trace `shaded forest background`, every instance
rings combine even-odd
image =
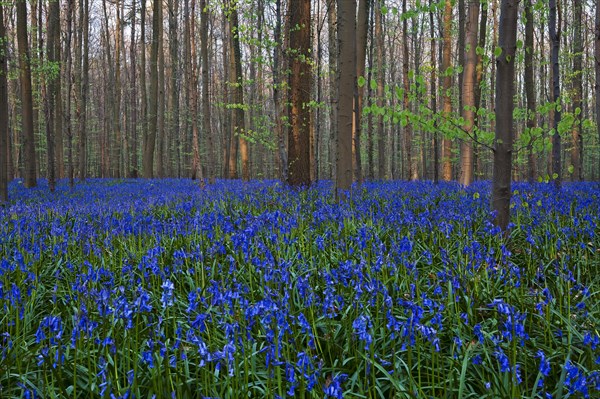
[[[459,180],[465,186],[478,179],[492,179],[495,117],[496,60],[503,50],[499,46],[499,0],[472,1],[358,0],[349,34],[338,37],[338,4],[330,0],[147,0],[32,0],[4,3],[1,17],[3,26],[7,115],[0,115],[7,127],[6,155],[9,180],[20,177],[31,187],[39,177],[56,178],[116,177],[277,178],[306,182],[336,178],[337,145],[348,145],[352,154],[352,180],[401,179]],[[513,179],[534,181],[600,179],[600,163],[597,92],[600,69],[600,17],[595,2],[578,0],[544,1],[519,1],[515,64]],[[341,86],[337,85],[341,46],[355,47],[356,78]],[[338,126],[338,86],[352,89],[352,126]]]

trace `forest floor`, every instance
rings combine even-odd
[[[479,182],[466,189],[454,183],[404,182],[366,183],[344,201],[336,202],[330,183],[322,182],[307,190],[294,190],[276,182],[220,181],[202,190],[191,180],[89,180],[70,189],[64,180],[52,194],[42,182],[36,189],[26,189],[17,181],[10,183],[10,203],[0,211],[0,397],[192,398],[196,397],[315,398],[600,398],[600,191],[594,183],[565,184],[559,193],[550,184],[514,184],[510,237],[506,238],[493,226],[489,204],[490,183]]]

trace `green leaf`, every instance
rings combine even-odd
[[[569,174],[573,174],[574,172],[574,167],[573,165],[569,165],[568,168],[568,172]]]
[[[502,48],[497,46],[496,47],[494,51],[494,53],[495,57],[499,57],[502,53]]]
[[[374,79],[373,78],[370,82],[370,86],[371,90],[375,91],[377,88],[377,81]]]
[[[357,80],[358,84],[359,85],[357,86],[362,88],[366,83],[366,78],[365,80],[364,76],[359,76]]]
[[[519,50],[520,49],[523,47],[523,41],[521,40],[517,40],[516,42],[516,46]]]

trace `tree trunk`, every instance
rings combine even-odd
[[[234,106],[232,110],[233,114],[232,133],[232,139],[239,148],[242,171],[242,181],[249,181],[250,177],[249,152],[247,141],[245,137],[247,133],[245,126],[244,103],[243,95],[244,87],[243,77],[241,63],[241,54],[239,34],[238,11],[238,0],[230,0],[229,4],[230,40],[230,80],[233,93],[233,100]],[[231,159],[237,164],[237,157]]]
[[[337,17],[338,59],[337,89],[339,94],[337,108],[337,164],[336,187],[338,191],[346,191],[351,189],[353,177],[352,169],[352,154],[353,90],[356,80],[356,16],[356,0],[337,0],[338,18]]]
[[[68,166],[67,173],[69,181],[69,185],[72,189],[74,185],[74,175],[73,152],[73,135],[71,119],[72,117],[72,89],[73,81],[77,79],[73,74],[72,42],[73,36],[73,21],[75,9],[75,0],[68,0],[66,18],[66,34],[64,58],[63,62],[65,63],[66,67],[65,73],[66,91],[66,106],[62,116],[67,135],[67,158]]]
[[[8,131],[9,125],[8,120],[9,116],[8,101],[8,81],[7,76],[8,72],[7,59],[7,43],[8,43],[4,21],[4,6],[0,2],[0,204],[5,204],[8,200],[8,160],[9,156],[8,139]]]
[[[337,75],[338,64],[337,57],[338,53],[337,46],[337,34],[336,29],[337,17],[336,6],[333,2],[329,2],[327,14],[328,22],[328,45],[329,67],[329,105],[330,113],[329,117],[330,125],[329,127],[330,135],[328,143],[328,148],[330,163],[329,177],[333,180],[337,176],[336,171],[337,163],[336,159],[337,149],[336,143],[338,130],[337,125],[338,117],[337,112],[338,108],[338,104],[337,84],[335,80]]]
[[[89,89],[89,45],[89,0],[79,0],[78,48],[77,67],[78,71],[76,73],[78,77],[76,81],[77,86],[76,90],[79,98],[77,109],[78,126],[79,148],[78,152],[79,154],[79,177],[81,181],[85,181],[87,172],[87,100]]]
[[[311,0],[290,0],[290,28],[289,32],[291,57],[290,66],[291,74],[289,79],[290,97],[290,113],[289,117],[290,123],[288,130],[288,183],[293,186],[309,186],[311,182],[310,169],[310,146],[311,112],[310,108],[311,80],[310,52],[311,48]]]
[[[157,131],[158,113],[158,62],[159,40],[161,40],[159,35],[160,31],[159,25],[162,21],[161,14],[161,1],[153,1],[152,36],[152,40],[150,60],[150,82],[148,114],[148,129],[145,133],[144,140],[143,163],[143,174],[144,178],[152,178],[154,175],[154,157]]]
[[[403,44],[403,81],[404,89],[403,100],[404,110],[408,112],[410,105],[410,99],[409,95],[411,86],[409,76],[409,57],[408,34],[408,18],[403,18],[402,40]],[[404,129],[404,157],[407,167],[405,170],[404,178],[411,180],[415,180],[418,179],[418,174],[412,149],[413,132],[411,123],[407,119]],[[402,0],[402,13],[407,14],[407,0]]]
[[[434,30],[434,15],[433,0],[430,0],[431,11],[429,12],[430,32],[431,47],[430,56],[430,62],[432,70],[430,80],[431,78],[431,108],[434,119],[433,146],[433,158],[434,162],[433,171],[433,180],[436,185],[439,181],[439,152],[438,133],[437,110],[437,90],[436,57],[437,41]]]
[[[466,60],[463,75],[463,81],[462,98],[463,108],[462,113],[464,121],[463,129],[468,134],[461,143],[461,170],[460,183],[464,186],[469,186],[473,181],[473,147],[471,139],[474,131],[475,109],[475,71],[477,60],[476,48],[477,44],[477,27],[479,15],[479,8],[480,4],[479,0],[470,0],[468,7],[468,17],[466,29],[466,45],[465,49],[461,49],[465,54]]]
[[[131,146],[130,160],[131,168],[128,172],[132,178],[137,177],[138,173],[137,139],[137,118],[138,110],[137,81],[136,40],[136,8],[137,0],[132,0],[132,11],[130,49],[131,76],[130,81],[131,105],[131,124],[130,128]]]
[[[377,91],[377,109],[380,110],[383,108],[384,91],[384,81],[385,77],[384,68],[384,38],[382,26],[383,25],[382,20],[383,18],[381,9],[383,5],[383,0],[378,0],[375,9],[375,33],[377,65],[376,67]],[[382,180],[386,178],[385,167],[385,137],[383,116],[380,111],[377,116],[377,141],[378,163],[378,171],[377,178]]]
[[[216,155],[214,150],[213,135],[211,124],[210,99],[209,96],[209,70],[208,47],[208,22],[209,16],[206,0],[200,0],[201,11],[200,32],[201,48],[202,70],[202,86],[203,126],[207,142],[207,156],[205,159],[205,174],[211,183],[214,182],[216,172]]]
[[[482,5],[479,28],[478,47],[479,51],[477,51],[477,59],[475,83],[475,107],[478,111],[481,107],[481,98],[482,88],[481,84],[483,79],[484,68],[483,55],[485,50],[487,30],[488,8],[487,2],[483,2]],[[473,155],[474,179],[481,172],[480,167],[481,158],[479,153],[480,149],[478,143],[474,142],[473,145]],[[478,129],[482,123],[477,114],[475,116],[475,125]],[[475,140],[478,140],[477,130],[474,134]]]
[[[199,179],[201,188],[204,184],[203,179],[202,166],[199,147],[199,135],[197,110],[198,90],[196,54],[195,31],[195,8],[196,0],[191,0],[190,15],[186,20],[186,41],[187,51],[189,56],[187,60],[187,77],[189,105],[189,118],[191,119],[192,133],[192,151],[193,153],[191,170],[192,174],[192,179]]]
[[[60,43],[59,39],[60,17],[60,4],[56,1],[49,3],[48,14],[48,25],[47,32],[48,38],[47,42],[46,55],[47,70],[49,71],[47,78],[45,98],[46,132],[47,150],[47,176],[49,188],[51,192],[55,191],[56,180],[55,159],[55,138],[58,122],[62,116],[58,112],[58,105],[60,86]]]
[[[549,29],[549,33],[552,45],[551,48],[551,57],[553,84],[552,83],[553,90],[552,97],[555,104],[553,127],[554,133],[552,140],[552,166],[553,176],[556,188],[560,189],[562,181],[561,172],[561,138],[558,129],[561,119],[561,113],[559,101],[560,97],[560,80],[559,57],[561,26],[561,19],[560,7],[557,3],[557,0],[550,0]]]
[[[281,97],[281,92],[280,88],[282,83],[281,72],[282,68],[280,64],[282,60],[282,47],[281,28],[282,24],[281,7],[281,0],[276,0],[275,9],[276,14],[275,19],[273,57],[273,66],[272,70],[273,76],[273,86],[272,91],[274,107],[275,129],[275,134],[277,142],[277,149],[276,162],[278,173],[278,178],[282,181],[287,180],[287,155],[285,143],[285,139],[283,129]]]
[[[368,32],[367,28],[369,23],[369,0],[358,0],[357,26],[356,31],[356,44],[357,48],[356,53],[357,60],[356,62],[357,66],[356,77],[364,77],[365,73],[366,57],[367,36]],[[362,182],[363,177],[361,153],[362,117],[363,102],[364,94],[364,87],[358,87],[357,83],[354,84],[355,96],[354,105],[353,144],[355,177],[355,181]]]
[[[515,60],[518,11],[518,0],[502,0],[500,16],[499,37],[499,47],[503,50],[496,60],[497,66],[496,95],[496,120],[492,198],[492,208],[497,212],[495,222],[503,231],[507,231],[510,216],[511,180],[512,161],[513,127]]]
[[[536,126],[536,105],[534,89],[533,54],[533,38],[534,32],[533,15],[532,8],[533,10],[532,0],[526,0],[525,5],[525,16],[526,20],[525,31],[525,53],[524,80],[527,108],[527,128],[529,132],[529,138],[527,146],[528,158],[528,182],[534,183],[536,173],[535,166],[535,157],[533,151],[533,145]]]
[[[573,167],[572,181],[579,181],[583,179],[583,147],[582,124],[582,112],[583,72],[582,68],[583,50],[582,27],[582,0],[574,0],[574,13],[573,64],[573,111],[575,115],[575,122],[572,129],[571,163]]]
[[[24,181],[25,187],[31,188],[36,186],[36,156],[33,119],[33,104],[31,79],[30,58],[28,43],[27,28],[27,7],[26,0],[19,0],[16,2],[17,20],[17,33],[21,90],[22,124],[24,155]]]
[[[598,139],[598,143],[600,143],[600,101],[597,100],[600,99],[600,4],[596,2],[595,27],[594,54],[595,54],[595,98],[596,120]],[[597,163],[598,173],[598,179],[600,179],[600,159]]]
[[[452,116],[452,76],[450,72],[451,64],[451,56],[452,46],[451,42],[452,36],[452,0],[445,0],[444,16],[443,21],[443,36],[442,59],[443,87],[443,116],[445,120],[449,120]],[[442,162],[443,166],[442,177],[443,181],[448,181],[452,180],[452,141],[445,136],[442,141]]]
[[[162,16],[163,12],[162,7],[162,0],[161,3],[160,9],[161,17],[161,21],[159,24],[159,38],[158,61],[158,82],[157,125],[156,150],[156,169],[157,177],[164,177],[165,175],[164,155],[166,138],[165,135],[165,122],[166,97],[165,88],[165,60]]]

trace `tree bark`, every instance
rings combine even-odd
[[[377,67],[376,65],[377,93],[377,109],[379,110],[383,109],[384,87],[385,74],[384,71],[384,38],[382,26],[382,21],[383,17],[381,9],[383,5],[383,0],[378,0],[375,9],[375,32]],[[377,116],[377,141],[378,163],[378,179],[382,180],[386,178],[385,167],[385,137],[383,116],[380,111]]]
[[[36,187],[36,156],[33,119],[33,105],[30,62],[30,55],[28,43],[27,26],[27,7],[26,0],[18,0],[16,3],[17,19],[17,35],[19,58],[21,93],[22,125],[24,153],[24,184],[26,188]]]
[[[366,59],[367,36],[368,32],[367,28],[369,24],[369,0],[358,0],[357,26],[356,31],[356,47],[357,66],[356,77],[364,77],[365,73]],[[363,176],[361,155],[362,115],[364,92],[364,87],[358,87],[356,82],[354,86],[355,94],[354,92],[355,102],[353,132],[353,137],[355,180],[362,183]]]
[[[496,59],[498,76],[496,82],[496,121],[494,159],[494,167],[492,189],[492,207],[496,212],[495,224],[503,230],[507,231],[510,218],[511,181],[512,159],[513,129],[514,89],[515,62],[518,8],[518,0],[502,0],[501,6],[499,32],[499,46],[502,50],[500,56]]]
[[[463,81],[462,98],[463,108],[462,113],[464,121],[463,129],[469,137],[465,137],[461,143],[461,169],[460,184],[464,186],[469,186],[473,181],[473,146],[471,138],[474,132],[475,110],[475,71],[477,60],[476,48],[477,44],[477,28],[480,4],[479,0],[470,0],[468,7],[468,17],[466,29],[465,65],[463,75]]]
[[[78,126],[79,148],[79,177],[81,181],[85,181],[87,173],[87,101],[89,90],[89,45],[89,0],[79,0],[78,50],[77,65],[79,70],[77,74],[78,78],[77,83],[77,91],[79,99],[77,108]]]
[[[447,120],[451,119],[452,109],[452,76],[450,72],[451,65],[452,37],[452,0],[445,0],[445,4],[443,22],[443,36],[442,59],[443,87],[443,117]],[[442,141],[442,180],[447,181],[452,180],[452,141],[445,136]]]
[[[557,0],[550,0],[549,7],[550,7],[549,20],[549,33],[551,41],[551,57],[553,84],[552,83],[553,90],[552,97],[555,104],[553,127],[554,133],[552,140],[552,167],[554,182],[557,189],[560,189],[562,181],[561,170],[561,138],[558,129],[561,119],[561,113],[559,101],[560,97],[560,73],[559,56],[561,28],[561,19],[560,7],[557,3]]]
[[[130,51],[131,74],[130,81],[131,105],[130,103],[131,111],[131,124],[130,128],[131,146],[130,160],[131,170],[128,172],[132,178],[137,177],[138,173],[137,139],[138,107],[137,85],[136,34],[136,8],[137,0],[132,0],[131,28]]]
[[[339,94],[337,108],[337,162],[336,187],[338,192],[350,190],[353,178],[352,155],[353,91],[356,80],[356,33],[356,0],[337,0],[338,13],[337,18],[338,58],[337,89]]]
[[[200,0],[201,13],[200,30],[201,49],[202,71],[202,96],[203,118],[203,126],[207,143],[207,156],[205,160],[205,174],[211,183],[213,183],[216,175],[216,155],[214,150],[213,135],[211,124],[211,117],[209,91],[209,70],[208,47],[208,23],[209,15],[206,0]]]
[[[46,51],[46,64],[48,73],[47,77],[45,101],[46,130],[47,152],[47,173],[48,185],[51,192],[55,192],[56,180],[55,137],[61,116],[58,111],[60,84],[60,43],[59,39],[60,17],[60,5],[58,1],[54,1],[49,4],[48,13],[48,22],[47,33],[48,37]]]
[[[145,133],[144,140],[143,163],[143,174],[144,178],[152,178],[154,175],[154,158],[158,121],[158,62],[159,40],[161,40],[159,35],[160,31],[159,25],[162,21],[161,14],[161,2],[156,0],[153,3],[152,34],[152,39],[150,61],[150,82],[148,116],[148,129]]]
[[[430,53],[431,75],[431,107],[434,119],[433,146],[433,158],[434,162],[433,171],[433,180],[436,185],[439,181],[439,152],[438,133],[437,110],[437,73],[436,60],[437,38],[435,37],[434,26],[434,21],[433,0],[429,1],[431,9],[429,13],[431,49]]]
[[[8,120],[9,116],[8,99],[8,81],[7,76],[8,72],[7,59],[7,43],[8,43],[4,21],[4,6],[0,2],[0,205],[8,202],[8,162],[9,158],[8,137],[8,131],[9,125]]]
[[[330,135],[328,145],[330,164],[329,176],[333,180],[337,176],[336,172],[337,162],[336,158],[337,150],[337,134],[338,130],[337,125],[338,118],[337,111],[338,109],[337,78],[338,63],[337,58],[338,54],[337,45],[337,33],[336,28],[337,18],[336,5],[332,0],[329,4],[327,13],[328,31],[328,45],[329,67],[329,91],[330,127],[329,125]]]
[[[571,163],[573,167],[572,181],[579,181],[583,179],[583,170],[582,166],[583,156],[582,116],[583,69],[582,71],[583,49],[582,26],[582,0],[574,0],[574,19],[573,24],[574,28],[573,47],[573,111],[575,115],[575,122],[572,129]]]
[[[290,16],[289,32],[291,57],[290,64],[291,74],[289,78],[290,98],[290,109],[288,135],[288,183],[293,186],[309,186],[311,182],[310,169],[310,144],[311,112],[310,108],[311,80],[310,54],[311,44],[311,0],[291,0],[289,4]]]
[[[533,10],[532,0],[526,0],[525,5],[525,16],[526,20],[525,31],[525,53],[524,58],[525,62],[524,71],[524,80],[527,108],[527,128],[529,132],[529,138],[527,146],[528,158],[528,182],[533,183],[536,175],[535,164],[535,157],[533,151],[534,133],[536,126],[536,104],[534,88],[533,53],[534,23],[533,25]]]
[[[404,87],[403,100],[404,110],[408,112],[410,108],[410,100],[409,95],[411,86],[409,76],[409,57],[408,34],[408,19],[403,17],[402,41],[403,43],[403,65],[402,69],[403,73],[403,83]],[[412,147],[413,135],[412,124],[407,119],[404,129],[404,157],[407,167],[405,170],[404,178],[410,180],[418,180],[418,173]],[[402,0],[402,13],[407,14],[407,0]]]
[[[596,121],[597,129],[598,141],[600,144],[600,101],[597,100],[600,99],[600,4],[596,2],[595,27],[594,54],[595,54],[595,97]],[[600,179],[600,159],[597,163],[598,173],[598,179]]]

